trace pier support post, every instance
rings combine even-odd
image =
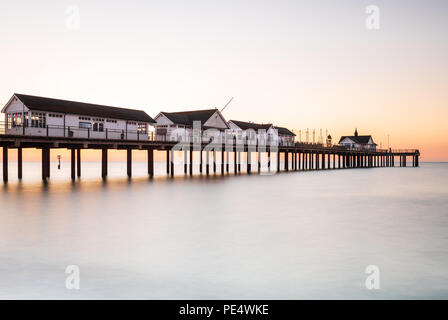
[[[289,169],[289,155],[287,151],[284,154],[284,161],[285,171],[288,171]]]
[[[313,153],[311,152],[310,151],[308,155],[309,157],[308,170],[312,170],[313,157]]]
[[[226,151],[226,173],[229,173],[230,162],[229,155],[229,151]]]
[[[50,163],[51,163],[50,159],[50,155],[51,149],[50,148],[46,148],[47,165],[47,166],[46,170],[47,178],[50,178]]]
[[[238,172],[241,173],[241,153],[242,152],[238,151],[238,160],[237,158],[238,166]]]
[[[217,150],[213,149],[213,171],[215,175],[216,173],[216,151]]]
[[[166,152],[166,172],[169,176],[170,170],[170,150],[167,149]]]
[[[251,174],[251,153],[248,149],[247,154],[247,173],[250,174]]]
[[[77,155],[77,176],[78,178],[81,177],[81,149],[78,148],[76,151]]]
[[[43,147],[41,150],[41,162],[42,180],[45,181],[46,181],[47,177],[46,172],[46,151]]]
[[[257,157],[257,165],[258,173],[262,172],[261,171],[261,154],[260,150],[258,150]]]
[[[6,183],[8,180],[8,147],[4,146],[3,149],[3,181]]]
[[[270,170],[271,162],[271,155],[270,148],[267,153],[267,158],[268,158],[267,162],[268,170]]]
[[[184,174],[187,174],[187,149],[185,148],[183,148],[184,158]]]
[[[325,170],[326,168],[326,166],[325,153],[322,153],[322,169]]]
[[[103,148],[102,151],[102,177],[104,180],[107,176],[108,172],[108,150],[107,148]]]
[[[209,173],[209,150],[207,150],[205,151],[206,155],[206,174],[208,177]]]
[[[46,181],[50,176],[50,149],[48,148],[42,148],[42,180]]]
[[[193,152],[194,152],[192,147],[190,147],[189,152],[189,175],[192,176],[193,172]]]
[[[237,153],[236,148],[233,153],[234,155],[234,174],[237,174]]]
[[[18,158],[17,162],[18,166],[18,179],[21,180],[22,178],[23,161],[22,160],[22,149],[20,146],[18,149]]]
[[[297,152],[294,151],[293,154],[293,171],[297,171]]]
[[[306,162],[307,164],[306,160],[307,154],[308,153],[304,152],[302,154],[302,171],[306,170]]]
[[[152,178],[154,175],[154,150],[152,149],[148,149],[147,151],[148,171],[148,175]]]
[[[221,174],[224,175],[224,171],[225,159],[225,154],[223,149],[221,149]]]
[[[71,179],[74,180],[75,180],[76,176],[76,172],[75,174],[76,168],[75,153],[75,149],[72,149],[70,150],[71,154]]]
[[[199,164],[199,171],[202,175],[203,167],[203,152],[201,147],[201,150],[199,152],[200,159]]]
[[[130,179],[132,175],[132,149],[130,148],[128,149],[127,150],[127,175]]]
[[[174,152],[173,147],[170,151],[170,174],[172,178],[174,175]]]
[[[280,172],[280,152],[281,151],[277,150],[277,172]]]

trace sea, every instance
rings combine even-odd
[[[448,299],[448,163],[422,163],[419,167],[369,168],[275,173],[271,172],[233,174],[232,166],[229,174],[198,174],[196,164],[194,176],[184,175],[182,163],[177,164],[175,177],[167,177],[164,162],[155,162],[155,178],[148,178],[146,162],[133,162],[133,178],[127,179],[125,162],[109,162],[109,178],[102,181],[100,162],[82,162],[82,177],[73,182],[70,178],[70,162],[51,163],[51,177],[47,183],[41,182],[41,165],[37,162],[24,162],[23,167],[23,180],[19,182],[16,177],[16,162],[9,164],[9,183],[0,183],[0,299]]]

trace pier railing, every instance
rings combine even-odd
[[[0,134],[4,135],[4,134],[28,136],[59,137],[69,137],[89,139],[107,139],[126,140],[149,141],[154,141],[154,136],[153,132],[140,130],[118,129],[112,129],[96,127],[88,128],[81,128],[73,126],[47,125],[39,124],[32,126],[12,124],[7,124],[4,122],[0,122]]]

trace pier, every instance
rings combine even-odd
[[[296,143],[290,146],[278,146],[274,148],[269,146],[263,146],[262,150],[258,149],[252,145],[236,145],[216,144],[210,150],[210,144],[190,145],[180,150],[175,150],[176,142],[147,140],[99,139],[91,139],[68,137],[29,136],[0,134],[0,145],[3,157],[3,182],[8,182],[8,150],[17,149],[18,180],[22,179],[23,173],[22,165],[23,149],[32,148],[41,150],[42,156],[42,180],[46,182],[50,175],[50,152],[55,149],[68,149],[71,153],[71,180],[81,177],[82,150],[91,149],[101,150],[101,177],[105,179],[108,173],[108,150],[127,150],[127,176],[132,178],[132,150],[147,150],[147,171],[149,178],[154,176],[154,151],[162,151],[166,153],[166,174],[174,177],[174,152],[182,152],[184,161],[184,175],[193,175],[193,166],[198,164],[201,175],[205,167],[205,175],[218,174],[224,175],[231,173],[237,174],[241,172],[241,162],[244,157],[246,163],[247,173],[251,174],[255,168],[261,173],[261,158],[263,153],[267,158],[267,170],[279,172],[363,168],[392,167],[398,166],[406,167],[410,158],[412,167],[418,167],[420,152],[416,149],[405,149],[401,150],[389,149],[366,150],[352,149],[339,146],[325,146],[317,144]],[[276,167],[272,168],[272,156],[276,156]],[[233,165],[232,171],[230,164],[233,158]],[[195,164],[193,158],[198,160]]]

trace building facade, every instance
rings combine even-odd
[[[377,146],[377,145],[373,140],[372,136],[370,135],[359,135],[357,130],[356,128],[353,136],[342,136],[339,141],[339,145],[349,149],[364,150],[375,151]]]
[[[199,110],[179,112],[160,112],[155,118],[155,137],[156,141],[193,141],[193,126],[195,122],[200,126],[200,130],[198,133],[202,138],[202,142],[210,141],[210,138],[204,138],[204,132],[208,129],[215,129],[212,131],[218,133],[220,138],[225,139],[226,132],[229,127],[225,119],[217,109],[208,109],[206,110]]]
[[[156,122],[143,111],[139,110],[113,107],[79,102],[18,94],[14,94],[2,110],[5,115],[5,134],[22,135],[64,137],[131,140],[149,140],[149,126]]]

